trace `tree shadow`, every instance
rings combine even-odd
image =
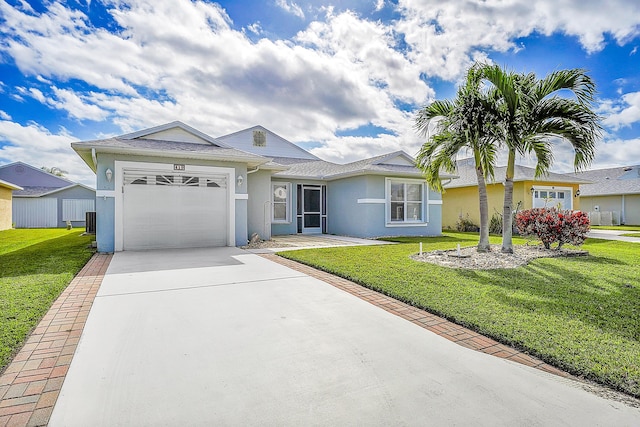
[[[494,288],[493,298],[500,303],[518,310],[524,308],[540,314],[548,314],[555,317],[578,320],[600,330],[635,340],[640,340],[640,289],[637,269],[624,262],[612,258],[588,256],[582,259],[576,258],[558,258],[539,260],[513,270],[459,270],[460,275],[469,280],[480,281]],[[585,274],[584,271],[592,271],[595,265],[604,270],[602,275]],[[625,264],[630,268],[619,268]]]
[[[74,233],[47,240],[15,251],[0,255],[0,278],[15,277],[38,274],[53,274],[70,273],[75,274],[81,266],[85,264],[94,251],[89,248],[91,237],[83,236]]]

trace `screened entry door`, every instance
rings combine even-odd
[[[327,227],[326,190],[326,185],[307,185],[297,184],[297,232],[306,234],[321,233],[326,233]]]
[[[321,208],[322,192],[320,186],[303,186],[303,233],[322,233],[322,228],[321,219],[322,213]]]

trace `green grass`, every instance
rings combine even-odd
[[[458,243],[465,247],[477,245],[477,234],[446,233],[442,238],[397,238],[402,244],[360,247],[342,247],[285,252],[281,255],[338,275],[444,317],[527,352],[569,372],[606,384],[635,396],[640,396],[640,265],[640,247],[634,243],[588,239],[583,247],[591,254],[586,257],[538,259],[525,266],[514,269],[480,271],[447,268],[411,260],[409,256],[418,252],[418,242],[424,242],[424,251],[451,249]],[[493,236],[490,241],[498,246],[500,239]],[[516,244],[524,241],[514,238]]]
[[[626,233],[621,235],[622,236],[629,237],[633,237],[640,238],[640,233]]]
[[[640,226],[632,226],[623,225],[619,226],[591,226],[592,229],[601,230],[606,230],[625,231],[636,231],[640,232]]]
[[[72,230],[60,229],[21,229],[0,231],[0,372],[2,372],[14,354],[19,349],[30,332],[44,315],[53,302],[92,256],[93,250],[88,248],[92,240],[92,236],[79,236],[85,230],[76,228]]]

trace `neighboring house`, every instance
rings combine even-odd
[[[535,169],[523,166],[515,165],[514,180],[513,201],[514,211],[539,207],[558,207],[576,210],[580,210],[580,187],[590,181],[566,174],[550,173],[543,177],[535,178]],[[477,178],[473,159],[464,159],[457,162],[457,174],[460,178],[454,179],[444,185],[445,191],[442,196],[443,202],[443,227],[447,229],[455,229],[459,218],[467,218],[478,226],[480,221]],[[502,214],[504,198],[504,178],[506,171],[506,167],[496,167],[494,176],[495,181],[487,180],[487,189],[489,209],[489,217],[497,213]]]
[[[640,165],[587,171],[571,175],[592,182],[580,186],[581,209],[589,213],[593,224],[602,223],[603,225],[611,223],[615,224],[640,225]]]
[[[13,215],[13,222],[16,228],[50,228],[65,227],[69,220],[73,226],[85,226],[85,212],[95,210],[95,190],[83,185],[68,180],[22,162],[16,162],[6,165],[0,166],[0,179],[22,187],[21,190],[14,191],[12,211]]]
[[[18,190],[22,190],[22,188],[16,185],[10,183],[0,179],[0,230],[4,230],[12,228],[12,192]]]
[[[96,210],[98,250],[102,252],[145,249],[244,245],[253,232],[268,240],[272,234],[325,233],[365,237],[401,235],[438,235],[441,231],[441,196],[429,189],[411,157],[402,151],[343,165],[324,161],[263,127],[257,126],[215,139],[178,121],[164,125],[109,139],[71,143],[73,148],[97,174]]]

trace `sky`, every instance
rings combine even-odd
[[[20,160],[35,166],[59,167],[73,180],[95,187],[95,176],[70,147],[72,141],[101,139],[179,120],[215,137],[260,124],[328,161],[343,163],[402,149],[413,156],[425,141],[414,129],[415,112],[437,99],[451,99],[467,69],[476,61],[494,63],[518,72],[534,72],[540,78],[557,69],[585,68],[597,84],[598,94],[593,107],[602,117],[603,132],[592,169],[640,164],[640,2],[625,0],[336,0],[332,2],[315,0],[212,1],[198,0],[88,0],[50,1],[0,0],[0,165]],[[569,143],[557,141],[553,171],[572,172],[573,153]],[[534,159],[521,157],[518,164],[533,164]]]

